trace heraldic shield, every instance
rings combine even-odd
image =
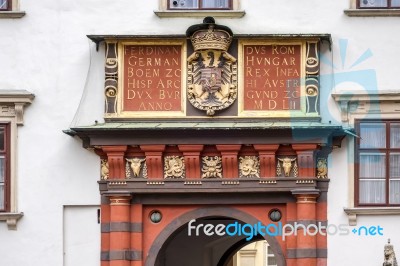
[[[195,108],[206,111],[207,115],[213,116],[216,111],[228,108],[237,99],[237,59],[230,55],[227,51],[232,40],[231,32],[229,28],[222,26],[216,25],[213,18],[208,17],[203,24],[191,26],[186,33],[190,34],[194,27],[195,31],[191,36],[191,40],[195,51],[188,59],[188,88],[187,93],[189,101]]]

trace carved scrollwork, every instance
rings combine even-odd
[[[242,177],[254,177],[259,178],[260,176],[260,167],[259,158],[256,156],[245,156],[243,157],[239,157],[239,176]]]
[[[217,156],[212,157],[206,156],[205,155],[202,159],[203,164],[202,167],[202,178],[222,178],[222,161],[221,157]]]
[[[108,87],[106,90],[106,97],[116,97],[117,93],[117,91],[115,87]]]
[[[306,63],[306,78],[305,82],[306,88],[306,113],[318,113],[319,111],[319,63],[320,65],[319,58],[319,43],[316,41],[312,42],[307,42]]]
[[[164,157],[164,178],[184,178],[185,172],[185,168],[184,157],[178,156],[168,156]]]
[[[117,102],[116,98],[118,90],[118,63],[117,42],[106,42],[106,51],[105,74],[105,112],[111,114],[116,113],[117,109]]]

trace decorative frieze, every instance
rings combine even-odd
[[[164,178],[184,178],[185,176],[185,168],[184,157],[180,156],[165,156],[164,159]]]
[[[317,161],[317,178],[319,178],[323,179],[328,178],[328,174],[327,159],[325,158],[318,158]]]
[[[147,178],[147,170],[146,159],[144,158],[132,158],[130,159],[126,159],[126,177],[129,178],[138,178],[140,177]]]
[[[297,178],[298,176],[298,171],[297,158],[283,157],[285,158],[278,158],[276,173],[278,177],[282,176],[287,177],[293,177]]]
[[[101,180],[107,180],[109,177],[109,165],[107,160],[103,159],[101,161]]]
[[[201,171],[202,171],[202,178],[222,178],[222,161],[221,157],[217,156],[211,157],[213,156],[204,156],[202,159],[202,163],[203,163]]]
[[[260,165],[259,158],[256,156],[245,156],[243,157],[239,157],[239,176],[242,177],[247,177],[260,178]]]

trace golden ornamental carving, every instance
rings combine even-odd
[[[292,173],[294,177],[297,177],[298,175],[298,168],[296,158],[292,158],[286,157],[284,158],[278,158],[276,173],[277,173],[277,176],[282,176],[289,177],[291,174]]]
[[[227,51],[232,40],[232,34],[229,28],[215,24],[215,20],[206,20],[211,18],[206,18],[203,24],[193,26],[188,29],[187,34],[192,34],[191,39],[194,49],[194,53],[188,57],[188,82],[187,95],[189,101],[195,108],[206,111],[207,115],[213,116],[216,111],[228,108],[237,99],[237,62],[236,58],[229,54]]]
[[[228,50],[233,38],[228,32],[222,29],[216,28],[214,23],[208,23],[208,29],[204,29],[196,31],[191,37],[191,41],[194,49],[196,51],[211,49],[224,51]]]
[[[202,167],[202,178],[222,178],[222,161],[221,157],[217,156],[212,157],[206,156],[205,155],[202,159],[203,164]]]
[[[329,177],[327,175],[328,171],[327,164],[327,159],[325,158],[318,158],[317,163],[317,178],[325,179]]]
[[[259,178],[260,176],[260,165],[259,160],[257,156],[246,156],[242,157],[239,157],[239,176],[242,177],[254,177]]]
[[[109,177],[109,165],[107,160],[103,159],[101,161],[101,180],[107,180]]]
[[[135,177],[140,177],[141,173],[143,178],[147,178],[147,167],[145,162],[145,158],[134,158],[130,159],[126,159],[126,177],[129,178]]]
[[[185,172],[185,170],[184,157],[178,156],[168,156],[164,157],[164,178],[184,178]]]

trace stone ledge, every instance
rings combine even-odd
[[[22,211],[21,213],[0,213],[0,221],[6,221],[7,225],[9,230],[17,230],[17,223],[20,218],[24,215]]]
[[[350,226],[356,226],[357,224],[357,215],[400,215],[400,207],[354,207],[352,208],[344,208],[344,212],[348,215],[349,223]]]
[[[344,12],[347,16],[354,17],[395,17],[400,16],[400,9],[348,9],[344,10]]]
[[[5,18],[12,18],[10,19],[23,18],[21,17],[25,16],[26,12],[24,11],[0,11],[0,19]]]
[[[189,17],[193,18],[196,17],[196,18],[200,17],[202,18],[208,16],[223,18],[240,18],[244,16],[246,11],[242,10],[237,10],[231,11],[233,10],[225,11],[221,11],[199,10],[171,10],[165,11],[159,10],[155,10],[154,12],[157,16],[161,18],[182,17]]]

